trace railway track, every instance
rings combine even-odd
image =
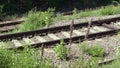
[[[14,30],[14,29],[18,29],[20,25],[24,20],[24,18],[20,18],[20,19],[9,21],[0,22],[0,33],[8,32]],[[73,12],[66,12],[62,13],[64,16],[71,15],[73,15]],[[52,16],[55,16],[58,14],[56,12],[55,15]]]
[[[22,19],[20,19],[9,21],[0,22],[0,33],[8,32],[14,30],[14,29],[18,29],[20,25],[24,20],[25,19],[20,18]]]
[[[8,48],[20,48],[25,46],[26,45],[31,45],[35,47],[38,47],[42,45],[47,46],[47,47],[51,45],[54,45],[60,42],[61,39],[63,39],[65,43],[69,43],[70,37],[70,25],[65,25],[63,26],[53,27],[41,29],[39,30],[29,31],[25,32],[17,33],[12,34],[0,35],[0,40],[2,41],[6,41],[7,39],[7,45],[9,45]],[[91,24],[90,30],[88,35],[88,39],[92,39],[102,37],[108,35],[112,35],[118,33],[116,32],[120,30],[120,21],[119,23],[120,17],[116,17],[112,18],[101,20],[92,21]],[[73,24],[74,30],[73,28],[73,33],[71,38],[72,42],[75,42],[84,41],[84,37],[85,37],[88,25],[88,22],[83,22],[85,23],[79,23]],[[0,42],[3,43],[5,42]]]
[[[20,19],[9,21],[4,21],[0,22],[0,33],[8,32],[14,30],[14,29],[18,29],[20,25],[24,20],[24,18],[20,18]],[[62,15],[66,16],[64,15],[72,15],[74,13],[72,12],[66,12]],[[57,14],[53,15],[53,16],[57,16],[55,15]]]

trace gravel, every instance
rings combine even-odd
[[[66,45],[64,46],[71,49],[70,52],[69,56],[68,57],[67,61],[63,61],[58,59],[57,58],[55,55],[55,53],[53,49],[54,48],[47,48],[44,52],[44,57],[49,58],[51,59],[53,64],[59,68],[65,68],[65,67],[69,68],[69,65],[70,67],[72,61],[74,61],[79,58],[79,57],[83,55],[81,51],[80,50],[79,43],[74,43],[70,46],[71,45]],[[105,49],[105,53],[104,60],[116,58],[116,49],[118,45],[119,47],[119,40],[120,40],[118,36],[116,35],[112,36],[109,36],[93,40],[90,40],[86,42],[90,45],[88,46],[92,46],[97,45],[103,47]],[[120,16],[120,15],[110,15],[112,16],[107,16],[93,17],[89,17],[78,19],[76,19],[75,18],[74,23],[80,23],[81,21],[85,21],[86,19],[89,20],[92,18],[92,20],[99,20],[103,19],[108,18],[119,16]],[[49,26],[51,27],[58,26],[67,25],[65,24],[70,24],[71,22],[71,20],[62,20],[64,21],[54,22],[53,21],[52,25]],[[92,56],[85,54],[84,55],[84,59],[86,60]],[[82,43],[81,41],[80,43]]]

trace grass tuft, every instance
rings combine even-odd
[[[44,12],[40,11],[42,12],[36,11],[31,11],[29,12],[27,17],[24,23],[22,23],[20,29],[16,31],[19,31],[17,32],[27,31],[39,29],[43,27],[48,27],[49,25],[52,21],[53,11],[55,10],[51,9],[47,9],[49,10]]]
[[[91,46],[93,47],[87,46],[84,52],[92,56],[101,57],[103,57],[105,52],[104,48],[103,48],[99,46]]]
[[[0,68],[53,68],[53,67],[50,60],[48,59],[44,59],[42,62],[40,58],[39,59],[40,56],[39,51],[38,53],[35,49],[31,48],[25,47],[22,51],[14,49],[15,50],[8,50],[4,48],[0,48]]]
[[[102,16],[103,15],[113,15],[114,13],[114,9],[111,5],[111,7],[103,8],[100,10]]]
[[[66,59],[68,54],[70,50],[67,48],[63,46],[63,41],[61,41],[59,45],[58,43],[54,48],[55,53],[56,51],[56,57],[57,55],[58,59],[62,59],[60,60]]]

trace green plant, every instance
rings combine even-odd
[[[26,47],[21,51],[16,49],[10,50],[9,50],[5,48],[0,48],[0,68],[53,68],[52,63],[51,65],[51,60],[50,59],[46,59],[42,60],[38,57],[40,57],[39,52],[36,52],[38,51],[33,48],[30,48]]]
[[[2,11],[3,7],[4,6],[0,5],[0,14]]]
[[[120,3],[118,1],[114,1],[111,3],[115,6],[116,6]]]
[[[114,7],[112,6],[110,6],[106,8],[102,8],[100,12],[101,12],[101,15],[110,15],[114,14]]]
[[[111,62],[113,63],[107,64],[102,66],[101,68],[120,68],[120,60],[116,60],[116,61]]]
[[[63,42],[64,43],[62,39],[60,42],[60,44],[57,44],[54,48],[55,53],[56,51],[56,56],[60,59],[66,59],[67,56],[70,50],[67,48],[63,46]]]
[[[98,57],[103,57],[104,56],[104,52],[105,52],[104,48],[103,48],[99,46],[95,46],[89,47],[91,46],[86,46],[86,48],[84,52],[90,55]]]
[[[79,59],[74,61],[73,60],[72,67],[73,68],[98,68],[98,64],[99,58],[98,57],[94,57],[88,58],[86,61],[83,57],[79,57]]]
[[[115,52],[116,54],[114,58],[118,59],[114,61],[109,64],[103,65],[102,68],[120,68],[120,63],[119,65],[120,61],[120,47],[119,44],[116,48]]]
[[[12,65],[10,64],[12,61],[12,55],[13,51],[9,51],[8,53],[8,50],[6,50],[0,49],[0,68],[8,68]]]
[[[74,7],[73,14],[77,14],[77,8],[75,8]]]
[[[54,22],[57,18],[57,21],[62,20],[64,19],[62,14],[58,13],[54,19]]]
[[[114,14],[120,14],[120,6],[116,6],[118,7],[114,7]]]
[[[0,5],[0,16],[4,15],[3,14],[2,11],[3,13],[3,5]]]
[[[91,57],[87,62],[86,64],[88,65],[85,67],[90,68],[98,68],[98,64],[99,58],[95,57]]]
[[[42,12],[34,11],[30,11],[28,14],[28,16],[23,24],[21,24],[21,26],[18,31],[18,32],[25,31],[34,30],[39,29],[46,26],[47,28],[52,21],[53,9],[48,9],[48,11]]]

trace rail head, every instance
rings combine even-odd
[[[46,28],[45,28],[37,30],[29,31],[17,33],[10,34],[0,35],[0,40],[13,39],[17,39],[19,37],[24,37],[33,36],[37,34],[42,34],[46,33],[46,34],[50,32],[56,32],[54,31],[65,29],[70,30],[70,24],[67,25],[61,26],[52,27]],[[105,23],[116,22],[114,21],[120,20],[120,17],[113,17],[115,18],[110,18],[106,19],[93,21],[92,22],[91,21],[92,25],[97,25]],[[78,27],[88,26],[88,22],[84,22],[80,23],[75,23],[74,22],[73,27],[77,28]]]

